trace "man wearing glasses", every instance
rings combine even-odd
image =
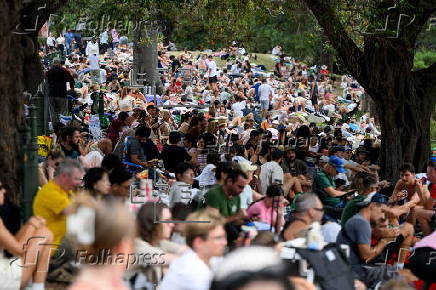
[[[39,216],[46,220],[46,224],[54,236],[54,244],[59,246],[65,234],[66,230],[66,216],[73,211],[71,198],[73,197],[73,191],[83,183],[84,170],[81,164],[76,160],[69,158],[67,158],[64,162],[60,163],[54,174],[54,179],[45,184],[36,194],[33,204],[33,209],[34,215]]]
[[[323,217],[324,211],[323,205],[320,200],[315,194],[309,193],[305,193],[297,197],[295,203],[295,212],[294,217],[292,221],[287,227],[284,232],[284,239],[287,241],[295,239],[302,236],[311,226],[315,222],[321,222]]]

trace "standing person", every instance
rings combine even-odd
[[[264,79],[262,79],[262,83],[259,87],[258,91],[259,95],[259,100],[261,105],[262,117],[265,118],[269,109],[271,98],[272,100],[273,91],[270,85],[266,83],[268,82],[267,81],[264,77]]]
[[[89,58],[90,55],[99,55],[99,46],[97,41],[95,37],[92,37],[91,41],[88,42],[86,48],[86,54]]]
[[[58,114],[64,114],[67,110],[67,83],[69,83],[70,89],[74,89],[74,79],[68,70],[62,67],[60,58],[55,58],[53,61],[53,65],[51,69],[49,69],[46,75],[49,88],[49,105],[50,117],[52,124],[58,122],[59,118]]]
[[[212,55],[209,55],[208,57],[207,66],[209,78],[209,84],[213,92],[217,91],[218,90],[217,86],[218,78],[217,79],[218,74],[217,70],[217,66],[214,60]]]
[[[99,37],[100,41],[100,54],[105,54],[109,46],[108,40],[109,41],[108,31],[106,30],[101,33],[100,33]]]
[[[183,255],[172,263],[160,286],[160,290],[208,290],[213,276],[211,269],[211,262],[213,257],[222,256],[224,252],[227,242],[226,233],[224,229],[224,220],[218,213],[208,210],[202,210],[190,214],[186,220],[191,222],[185,225],[185,231],[186,241],[189,248]],[[208,221],[208,223],[195,223],[195,221]]]
[[[65,38],[66,51],[67,55],[70,55],[72,51],[72,46],[74,39],[74,34],[71,29],[68,29],[64,36]]]
[[[117,47],[119,43],[119,35],[116,29],[114,28],[112,30],[111,28],[112,43],[112,47],[114,51]]]
[[[84,176],[83,180],[84,182],[84,188],[87,192],[89,194],[96,199],[100,199],[104,195],[109,194],[110,189],[111,185],[109,178],[109,174],[107,170],[99,167],[90,168]]]
[[[52,33],[51,32],[47,38],[46,43],[46,44],[48,48],[47,54],[48,53],[49,53],[55,49],[56,47],[56,40]]]
[[[63,56],[65,52],[65,39],[62,35],[61,33],[56,40],[57,48],[61,55]]]
[[[89,72],[92,82],[95,83],[99,84],[100,82],[100,63],[98,54],[95,54],[93,53],[89,55],[88,54]]]

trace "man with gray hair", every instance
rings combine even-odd
[[[291,223],[287,227],[284,231],[284,238],[286,241],[295,239],[299,237],[307,231],[314,222],[321,222],[324,212],[323,205],[319,199],[316,194],[310,193],[305,193],[300,195],[296,198],[295,205],[295,211],[293,219]]]
[[[34,215],[39,216],[45,219],[47,227],[51,230],[54,236],[54,244],[59,245],[66,232],[66,216],[72,212],[72,200],[73,190],[82,184],[84,174],[84,170],[81,164],[76,160],[68,158],[58,166],[54,175],[54,179],[45,184],[36,194],[33,204],[33,209]]]

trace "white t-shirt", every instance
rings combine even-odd
[[[207,186],[216,184],[215,171],[216,166],[212,164],[208,164],[202,171],[200,175],[196,178],[199,182],[199,185],[202,186]]]
[[[211,94],[209,90],[204,90],[203,93],[203,100],[206,102],[211,101]]]
[[[337,236],[341,229],[341,227],[339,224],[332,222],[325,224],[321,227],[321,232],[323,236],[326,243],[336,243],[336,240]]]
[[[246,102],[244,101],[234,103],[231,107],[232,109],[238,117],[243,117],[243,114],[242,109],[243,111],[246,107]]]
[[[107,74],[106,76],[106,70],[102,69],[100,69],[100,82],[101,84],[106,83],[107,77],[106,78]]]
[[[94,54],[98,55],[99,53],[99,44],[97,43],[92,43],[91,41],[87,43],[86,51],[86,55],[89,56],[93,54]]]
[[[251,186],[247,184],[244,188],[240,195],[241,205],[240,207],[243,209],[247,209],[249,205],[253,202],[252,194],[252,190]]]
[[[231,70],[231,74],[234,75],[238,75],[240,74],[240,70],[237,64],[233,64]]]
[[[56,39],[54,37],[50,36],[48,37],[46,42],[49,47],[52,47],[56,45]]]
[[[56,39],[57,44],[64,44],[65,42],[65,38],[61,36]]]
[[[101,165],[101,163],[104,157],[99,151],[95,150],[92,150],[94,151],[90,151],[85,157],[84,155],[84,160],[85,160],[88,167],[89,168],[93,168],[102,166]]]
[[[210,60],[212,61],[207,61],[207,63],[208,69],[210,73],[209,72],[209,77],[216,77],[217,75],[217,66],[214,60]]]
[[[268,186],[274,183],[279,181],[283,183],[284,179],[284,174],[283,169],[278,163],[274,161],[271,161],[266,163],[261,166],[260,179],[262,194],[265,195],[267,190]]]
[[[160,285],[159,290],[208,290],[213,276],[213,274],[209,266],[202,261],[194,251],[188,249],[181,257],[177,259],[171,264]]]
[[[269,100],[269,95],[273,93],[271,86],[267,84],[263,84],[260,86],[259,87],[258,91],[259,95],[259,99],[260,101],[264,101]]]
[[[97,55],[93,54],[92,54],[88,56],[89,64],[89,68],[92,70],[98,70],[100,69],[99,64],[99,57]]]
[[[172,186],[170,189],[169,193],[169,197],[170,199],[169,204],[170,208],[174,207],[174,204],[180,202],[186,204],[190,203],[192,198],[192,191],[191,188],[193,187],[186,183],[180,181],[176,181]]]

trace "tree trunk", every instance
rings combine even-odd
[[[134,76],[138,73],[146,73],[145,79],[148,84],[153,86],[156,88],[156,92],[161,93],[161,89],[162,85],[160,81],[159,75],[157,71],[157,32],[158,31],[154,30],[147,34],[146,31],[138,30],[137,31],[134,43],[133,57],[134,61],[133,68]]]
[[[18,202],[20,196],[19,161],[19,143],[20,137],[17,129],[23,126],[23,91],[24,87],[23,70],[25,57],[23,43],[27,43],[26,36],[12,33],[11,30],[19,20],[19,10],[22,4],[18,1],[10,1],[0,0],[0,93],[2,100],[2,106],[0,106],[0,112],[3,122],[0,122],[0,132],[1,136],[0,141],[0,181],[4,184],[10,187],[8,194],[14,202]]]
[[[407,50],[399,48],[391,43],[386,43],[366,46],[369,51],[366,55],[367,61],[367,73],[369,80],[365,86],[376,106],[377,115],[381,128],[381,146],[379,160],[382,170],[382,176],[386,179],[393,181],[399,179],[399,167],[406,162],[413,164],[417,172],[423,172],[430,152],[430,121],[432,110],[432,96],[429,91],[425,91],[423,85],[413,74],[412,68],[413,64],[413,54]],[[398,62],[399,58],[403,62]]]
[[[382,167],[382,174],[384,178],[394,181],[399,178],[399,168],[403,163],[408,162],[414,164],[416,171],[422,173],[425,169],[425,164],[428,159],[429,153],[430,138],[429,134],[430,119],[432,110],[431,106],[425,106],[425,100],[412,91],[405,91],[404,95],[409,98],[400,100],[397,95],[385,96],[382,102],[379,98],[376,100],[381,126],[381,146],[380,163]]]

